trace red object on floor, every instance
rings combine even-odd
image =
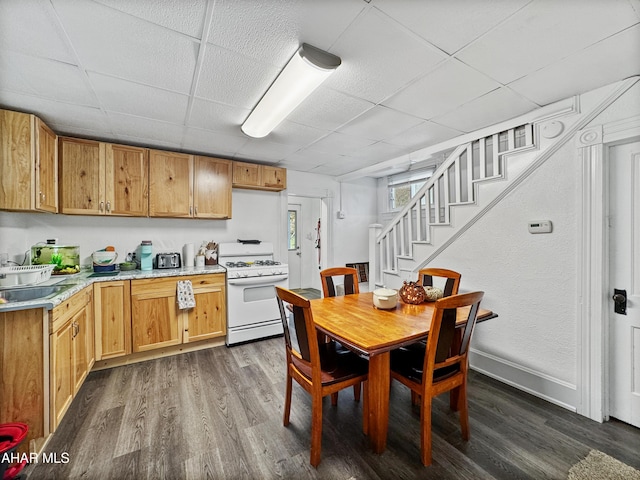
[[[27,465],[27,460],[13,464],[9,462],[2,461],[8,453],[10,459],[16,451],[21,442],[25,439],[28,431],[28,427],[25,423],[12,423],[0,424],[0,479],[5,480],[10,480],[15,478],[23,469]]]

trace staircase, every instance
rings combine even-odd
[[[372,287],[392,283],[399,283],[404,275],[408,280],[417,260],[424,259],[416,255],[417,250],[421,250],[421,245],[432,246],[434,229],[451,226],[452,209],[477,204],[480,184],[505,179],[505,159],[535,148],[532,122],[528,123],[466,143],[455,148],[411,200],[392,220],[385,228],[377,227],[370,245],[370,274],[373,280]]]

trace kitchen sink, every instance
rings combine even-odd
[[[30,286],[20,287],[4,288],[0,289],[0,297],[5,299],[7,303],[16,302],[20,302],[46,298],[57,294],[71,287],[73,285],[51,285],[47,286]]]

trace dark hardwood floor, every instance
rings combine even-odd
[[[291,423],[287,429],[282,424],[284,385],[284,347],[282,337],[228,348],[222,347],[91,373],[45,451],[69,454],[69,463],[29,465],[25,471],[29,480],[52,479],[345,479],[565,479],[571,466],[586,456],[591,449],[598,449],[634,467],[640,469],[640,430],[617,421],[599,424],[473,372],[469,384],[471,441],[462,442],[457,415],[448,409],[448,396],[435,399],[433,418],[433,466],[422,467],[419,457],[419,409],[411,406],[409,390],[394,382],[391,391],[390,420],[387,449],[382,455],[373,454],[362,431],[362,404],[354,402],[351,388],[340,393],[338,407],[332,407],[328,398],[324,402],[322,460],[317,470],[309,465],[311,411],[309,396],[294,382]]]

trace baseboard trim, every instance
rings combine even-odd
[[[574,412],[577,412],[577,387],[569,383],[495,356],[472,348],[469,353],[470,368],[483,374],[528,393]]]

